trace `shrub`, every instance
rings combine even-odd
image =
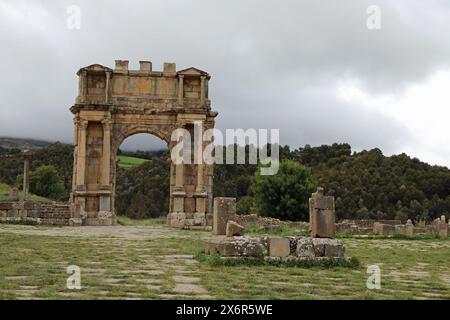
[[[55,200],[60,200],[66,198],[66,191],[63,179],[59,175],[57,169],[53,166],[50,165],[46,166],[40,166],[35,170],[30,172],[30,192],[35,194],[39,196],[46,197]],[[23,184],[23,175],[18,176],[18,184],[22,186]]]
[[[315,185],[312,179],[310,169],[294,161],[288,160],[280,163],[279,172],[275,175],[261,175],[259,170],[257,170],[252,182],[252,191],[254,198],[255,211],[259,215],[272,217],[284,220],[308,220],[309,213],[308,204],[308,200],[311,194],[315,189]]]
[[[237,202],[236,207],[236,211],[238,215],[243,215],[255,213],[253,211],[253,197],[248,196],[244,196]]]

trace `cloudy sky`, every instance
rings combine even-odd
[[[76,70],[96,62],[113,68],[115,59],[130,60],[130,68],[138,69],[138,60],[152,60],[154,70],[161,70],[163,62],[176,62],[179,69],[195,66],[211,73],[210,92],[214,109],[220,113],[217,122],[217,128],[280,128],[281,143],[297,147],[308,143],[314,145],[347,142],[356,150],[378,147],[387,155],[405,152],[429,163],[450,166],[450,0],[370,0],[264,0],[132,0],[124,1],[106,0],[86,1],[70,0],[0,0],[0,136],[28,137],[67,142],[72,142],[72,116],[68,109],[73,104],[77,89]],[[367,27],[369,5],[378,5],[381,11],[381,30],[372,30]],[[81,28],[73,31],[67,27],[69,5],[77,5],[81,11]],[[128,142],[128,146],[144,148],[155,146],[154,142],[137,138]]]

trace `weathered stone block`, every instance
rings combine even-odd
[[[315,253],[313,244],[311,238],[307,238],[303,239],[299,239],[297,242],[297,248],[296,252],[298,257],[309,258],[313,258],[315,257]]]
[[[381,224],[383,223],[376,222],[375,224],[374,222],[373,232],[376,234],[385,236],[390,235],[394,235],[395,233],[395,225]]]
[[[341,241],[336,239],[320,238],[307,238],[303,239],[299,239],[297,242],[297,256],[306,258],[325,257],[343,257],[345,252],[345,247]]]
[[[208,255],[217,252],[223,257],[237,256],[258,257],[267,254],[267,247],[265,247],[264,238],[236,237],[215,236],[205,242],[205,251]]]
[[[228,198],[218,197],[214,199],[213,220],[213,235],[226,235],[226,228],[228,221],[233,219],[236,214],[236,198]]]
[[[245,228],[237,223],[233,221],[229,221],[227,222],[226,231],[226,236],[228,237],[239,236],[243,236],[245,231]]]
[[[290,242],[288,238],[270,238],[269,241],[269,255],[273,257],[285,257],[289,256],[290,252]]]
[[[140,71],[146,73],[148,73],[152,71],[152,62],[148,61],[142,61],[138,62],[140,63]]]
[[[174,63],[164,63],[163,70],[164,77],[165,76],[174,76],[176,73],[176,64]]]
[[[186,213],[171,213],[168,218],[170,221],[170,226],[177,228],[184,228],[186,224]]]
[[[0,202],[0,210],[12,210],[13,208],[13,203],[11,202]]]
[[[125,73],[128,72],[129,66],[129,61],[125,60],[116,60],[115,63],[116,63],[115,68],[115,72],[121,73]]]

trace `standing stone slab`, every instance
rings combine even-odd
[[[316,193],[313,193],[309,200],[310,214],[310,226],[311,236],[314,238],[334,238],[336,233],[335,216],[335,204],[334,197],[330,196],[324,196],[324,192],[323,188],[318,188]]]
[[[405,227],[405,235],[411,237],[414,235],[414,226],[411,220],[412,219],[408,219],[406,224]]]
[[[213,235],[226,235],[226,229],[228,221],[233,219],[236,215],[236,198],[230,198],[218,197],[214,199],[213,220]]]

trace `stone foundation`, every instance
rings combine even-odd
[[[71,208],[69,204],[55,203],[44,203],[22,202],[0,202],[0,221],[12,221],[10,222],[28,221],[43,225],[53,225],[64,226],[70,224],[71,216]]]
[[[205,242],[205,252],[210,255],[216,253],[223,257],[275,257],[280,258],[295,257],[305,259],[328,258],[340,258],[344,257],[345,247],[341,241],[336,239],[318,238],[288,237],[248,237],[244,236],[238,237],[213,236]]]

